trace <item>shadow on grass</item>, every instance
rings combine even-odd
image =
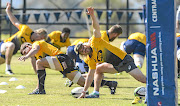
[[[34,73],[15,73],[15,75],[37,75]],[[51,75],[63,75],[61,74],[49,73],[46,74]]]
[[[100,98],[103,99],[107,99],[120,100],[135,100],[131,98],[121,98],[115,97],[117,98]],[[104,95],[106,94],[102,94],[100,95]]]
[[[15,73],[15,75],[35,75],[37,74],[31,73]]]
[[[1,75],[0,77],[8,78],[9,77],[13,77],[11,76],[6,76],[8,75],[3,76]]]
[[[118,77],[120,78],[112,77],[106,77],[103,79],[131,79],[128,77]]]
[[[116,88],[133,88],[134,89],[138,87],[121,87],[117,86]],[[104,88],[108,88],[110,87],[104,86],[102,87]]]

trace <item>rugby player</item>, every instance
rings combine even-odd
[[[25,61],[28,58],[30,57],[35,59],[36,60],[35,65],[34,63],[38,76],[38,84],[35,90],[31,93],[28,94],[46,94],[44,86],[45,79],[46,77],[46,73],[45,68],[48,68],[59,71],[64,75],[66,75],[68,79],[72,81],[74,83],[76,83],[81,86],[84,86],[85,80],[84,78],[74,65],[74,63],[71,58],[62,52],[57,48],[51,45],[44,41],[37,41],[32,44],[28,43],[26,43],[22,44],[20,50],[22,55],[26,55],[24,56],[19,57],[20,62],[21,61]],[[100,84],[103,85],[101,86],[106,85],[110,87],[114,85],[114,81],[105,81],[104,79],[104,83]],[[93,87],[93,82],[92,85]]]
[[[91,16],[94,36],[92,37],[91,44],[87,44],[81,43],[76,46],[75,49],[78,53],[81,59],[83,59],[85,63],[87,63],[89,67],[88,75],[85,82],[84,89],[79,98],[84,98],[85,96],[85,93],[88,89],[94,78],[94,81],[95,85],[93,93],[85,97],[87,98],[99,98],[99,92],[100,84],[102,80],[103,76],[103,73],[116,73],[120,72],[125,71],[135,78],[137,80],[143,83],[146,83],[146,78],[140,70],[136,66],[134,63],[133,58],[130,56],[125,52],[114,46],[113,46],[101,38],[101,36],[99,24],[94,14],[94,8],[90,7],[88,8],[87,9],[87,14]]]
[[[142,68],[144,60],[144,58],[146,50],[146,36],[143,34],[139,32],[135,32],[137,33],[133,33],[129,36],[127,41],[121,43],[120,49],[124,51],[128,54],[134,53],[133,54],[134,61],[135,65],[139,68]]]
[[[18,50],[19,50],[22,43],[26,42],[33,43],[35,41],[45,39],[47,35],[47,33],[45,29],[39,29],[34,31],[26,25],[20,23],[14,15],[12,14],[11,9],[11,4],[9,3],[7,3],[6,12],[12,24],[19,29],[19,31],[9,38],[5,40],[0,42],[0,64],[6,63],[6,66],[5,73],[10,75],[14,74],[11,69],[11,63],[12,55],[16,54]]]

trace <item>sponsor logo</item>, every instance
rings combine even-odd
[[[158,106],[162,106],[162,102],[158,102]]]
[[[131,65],[129,65],[128,68],[129,71],[131,69]]]
[[[154,96],[158,96],[159,95],[159,91],[158,78],[158,65],[157,61],[158,63],[157,55],[156,40],[156,34],[154,31],[154,33],[150,35],[151,45],[151,60],[152,72],[153,86],[153,94]]]
[[[157,17],[157,5],[156,0],[151,0],[152,6],[152,20],[153,22],[157,22],[158,18]]]

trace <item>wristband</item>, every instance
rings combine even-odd
[[[88,91],[84,91],[83,89],[82,93],[86,93]]]

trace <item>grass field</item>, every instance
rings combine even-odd
[[[12,59],[12,68],[15,75],[5,75],[4,72],[5,68],[5,64],[1,65],[0,66],[0,83],[2,82],[6,82],[9,84],[7,85],[0,85],[0,89],[3,90],[7,90],[7,92],[3,94],[0,94],[0,106],[28,106],[32,105],[37,106],[47,106],[51,105],[56,106],[84,106],[82,105],[91,106],[131,106],[132,104],[131,103],[134,98],[133,92],[135,88],[141,86],[145,86],[145,84],[143,84],[137,81],[128,74],[124,72],[123,73],[119,75],[109,74],[105,74],[106,78],[104,79],[109,80],[113,80],[118,81],[118,86],[116,90],[116,94],[111,96],[109,88],[103,86],[100,90],[100,98],[96,99],[79,99],[73,98],[70,94],[71,90],[76,87],[78,87],[78,85],[74,85],[71,87],[65,87],[64,82],[65,84],[66,78],[62,78],[62,74],[57,71],[52,70],[48,69],[46,70],[47,74],[45,83],[46,95],[26,95],[31,92],[35,89],[37,82],[37,77],[34,73],[34,72],[30,63],[30,59],[24,62],[18,61],[18,57],[20,56],[19,52],[18,54],[14,55]],[[23,89],[15,89],[17,85],[22,85],[27,88]],[[9,79],[13,77],[17,77],[18,81],[10,82]],[[116,40],[113,44],[117,46],[119,46],[121,41],[120,40]],[[142,71],[145,75],[146,73],[146,64],[145,62]],[[137,104],[139,105],[132,105],[134,106],[147,106],[143,104]],[[94,90],[93,89],[92,87],[89,89],[90,93]],[[180,79],[178,79],[178,83],[180,83]],[[180,106],[180,99],[178,99],[179,103]],[[180,90],[178,94],[180,97]],[[177,87],[180,88],[180,86]]]

